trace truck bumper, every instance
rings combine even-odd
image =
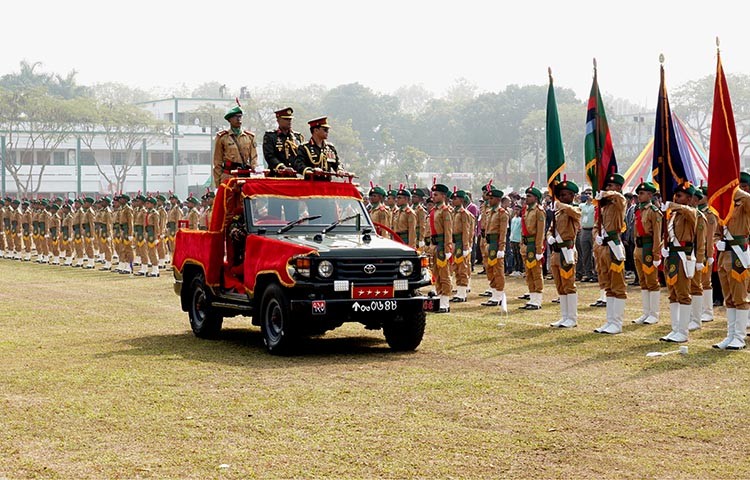
[[[293,314],[316,319],[322,319],[329,318],[341,321],[361,321],[393,314],[406,315],[418,313],[424,311],[435,311],[438,301],[437,297],[418,296],[416,297],[369,300],[342,299],[316,300],[304,299],[291,301],[291,310]]]

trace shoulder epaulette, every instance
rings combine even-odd
[[[265,134],[266,135],[276,134],[277,131],[275,130],[268,130],[270,131],[266,131]]]
[[[254,138],[255,134],[254,133],[248,130],[243,130],[244,133],[250,136],[253,136]]]
[[[229,133],[229,131],[227,130],[222,130],[218,132],[217,133],[217,137],[221,137]]]

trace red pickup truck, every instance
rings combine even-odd
[[[252,324],[260,326],[266,347],[270,353],[293,353],[298,340],[306,336],[318,335],[349,322],[360,322],[368,329],[382,329],[387,342],[394,351],[415,350],[421,342],[425,326],[425,310],[433,310],[436,302],[418,291],[431,283],[427,259],[408,246],[377,235],[358,190],[351,181],[321,181],[292,178],[236,177],[218,187],[209,229],[205,231],[181,229],[177,233],[173,259],[175,291],[180,298],[183,311],[187,311],[193,333],[199,337],[214,337],[220,331],[224,317],[243,315],[252,317]]]

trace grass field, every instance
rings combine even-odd
[[[750,465],[746,460],[750,431],[748,352],[718,352],[709,346],[725,336],[724,309],[717,309],[717,320],[690,336],[689,354],[647,358],[646,352],[677,349],[657,341],[670,329],[665,298],[660,323],[654,326],[633,326],[629,320],[639,315],[640,296],[631,291],[624,334],[604,337],[590,332],[603,322],[604,311],[586,306],[599,294],[591,283],[583,285],[578,329],[560,331],[546,326],[558,316],[551,282],[546,284],[544,310],[537,312],[518,311],[515,299],[500,328],[498,309],[481,307],[476,294],[487,284],[483,277],[473,278],[473,301],[453,308],[450,315],[429,315],[425,339],[416,353],[391,354],[381,334],[353,324],[306,342],[297,357],[272,357],[265,352],[259,330],[242,317],[227,320],[220,340],[210,341],[194,338],[171,285],[171,276],[147,279],[0,260],[0,479],[45,478],[750,478]],[[526,290],[522,279],[509,279],[508,293],[514,297]]]

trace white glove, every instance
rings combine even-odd
[[[696,263],[696,271],[702,271],[704,268],[704,264],[702,263]]]
[[[601,200],[603,191],[599,190],[595,196],[594,198],[597,200]]]
[[[471,255],[471,250],[469,249],[465,249],[463,252],[462,256],[465,257],[467,257]]]
[[[543,258],[543,254],[536,254],[535,257],[537,261],[541,261]]]
[[[669,256],[669,250],[666,248],[662,248],[661,253],[662,258],[668,258]]]
[[[446,257],[446,261],[448,260],[452,257],[452,253],[448,252],[446,252],[445,257]]]
[[[425,247],[425,243],[424,241],[420,241],[419,243],[418,241],[418,247],[421,248]]]
[[[499,251],[497,252],[497,256],[499,259],[503,259],[505,256],[505,252],[503,251]]]
[[[129,242],[132,242],[133,240],[133,236],[128,236],[127,238]]]
[[[600,235],[596,235],[595,239],[595,243],[600,246],[603,245],[603,239]]]
[[[707,261],[708,265],[711,266],[714,264],[714,259],[713,257],[709,257]]]
[[[658,268],[661,265],[662,261],[660,260],[655,260],[652,262],[654,267]]]
[[[718,251],[722,252],[726,250],[726,242],[722,240],[716,242],[716,247]]]
[[[665,201],[661,206],[661,210],[662,212],[666,212],[669,208],[670,207],[672,202],[668,201]]]
[[[547,243],[550,245],[552,245],[556,243],[556,241],[554,237],[550,235],[550,236],[547,237]]]

